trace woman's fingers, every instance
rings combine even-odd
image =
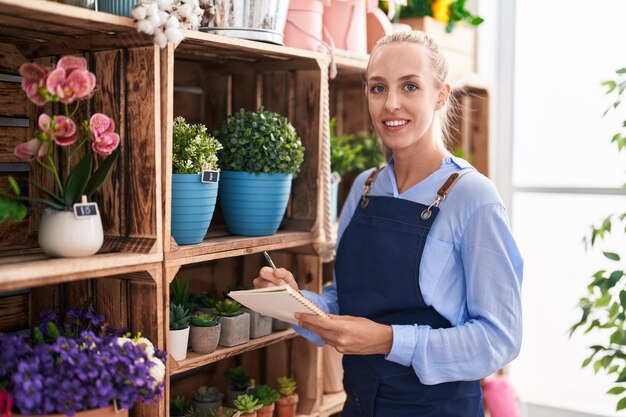
[[[298,286],[294,278],[292,273],[283,268],[273,269],[269,267],[263,267],[260,271],[258,277],[253,280],[253,285],[257,288],[263,288],[273,286],[283,285],[288,284],[293,288],[297,290]]]

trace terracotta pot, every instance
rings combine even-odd
[[[275,402],[271,404],[267,405],[258,410],[257,411],[257,417],[272,417],[275,407]]]
[[[288,397],[283,397],[279,399],[276,403],[278,417],[295,417],[296,413],[297,404],[299,399],[298,394],[293,394]]]
[[[111,406],[103,408],[81,411],[75,413],[74,416],[77,417],[128,417],[129,411],[126,409],[122,409],[116,412],[112,404]],[[38,417],[36,416],[28,415],[24,415],[16,413],[12,413],[14,417]],[[49,414],[44,417],[65,417],[65,414]]]
[[[257,417],[258,414],[256,410],[255,412],[243,414],[241,414],[241,417]]]

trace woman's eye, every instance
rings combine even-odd
[[[373,93],[381,93],[385,90],[383,86],[379,85],[374,85],[376,86],[371,87],[370,91]]]
[[[419,89],[417,85],[410,83],[405,85],[405,89],[410,92],[411,92],[415,91]]]

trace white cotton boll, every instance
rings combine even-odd
[[[154,32],[154,25],[148,20],[140,20],[136,22],[135,23],[135,27],[140,31],[149,35],[152,35]]]
[[[192,7],[188,4],[184,4],[184,5],[177,7],[177,11],[178,15],[184,18],[188,18],[192,13]]]
[[[155,31],[154,38],[154,43],[158,45],[162,48],[166,46],[168,41],[167,37],[164,32],[160,31]]]
[[[165,31],[167,38],[170,42],[177,43],[183,40],[184,38],[180,29],[176,28],[170,28]]]
[[[147,8],[142,4],[138,4],[132,9],[131,14],[132,18],[136,20],[142,20],[146,18],[147,12]]]
[[[180,27],[180,23],[179,22],[176,18],[175,16],[170,16],[165,25],[165,29],[177,29]]]
[[[161,20],[158,14],[156,15],[150,15],[147,20],[148,20],[153,27],[157,27],[162,25]]]
[[[147,15],[151,16],[158,15],[159,11],[159,8],[157,4],[153,2],[150,2],[148,6]]]
[[[170,16],[170,13],[168,12],[163,11],[159,11],[159,19],[160,25],[164,25],[167,21]]]
[[[192,29],[195,30],[199,27],[200,23],[200,18],[196,15],[191,15],[188,21],[188,29]]]

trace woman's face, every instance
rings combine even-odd
[[[445,88],[436,88],[432,65],[426,49],[419,44],[408,42],[386,44],[377,48],[371,56],[367,76],[367,93],[370,117],[385,146],[389,148],[395,153],[411,149],[417,151],[433,146],[432,124],[435,111],[441,108],[446,97]]]

